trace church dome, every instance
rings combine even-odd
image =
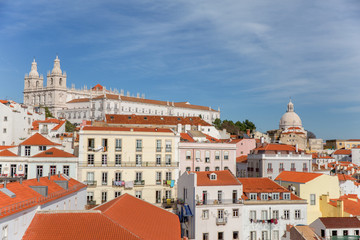
[[[290,101],[287,107],[287,112],[282,116],[280,120],[279,127],[281,129],[286,129],[290,127],[298,127],[302,128],[302,122],[300,118],[294,111],[294,106],[290,99]]]

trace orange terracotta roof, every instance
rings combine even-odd
[[[61,187],[53,181],[58,180],[64,180],[68,181],[64,177],[52,176],[49,181],[48,177],[43,177],[38,181],[37,179],[33,179],[23,180],[22,185],[18,182],[13,182],[7,183],[7,188],[17,196],[12,198],[0,191],[0,208],[2,211],[0,218],[16,213],[35,206],[44,204],[73,193],[87,187],[83,184],[71,178],[68,182],[68,189],[66,190]],[[48,195],[46,198],[34,190],[30,186],[48,186]],[[22,205],[15,210],[12,205],[16,203],[27,203]],[[3,185],[0,185],[0,188],[3,188]],[[55,193],[57,194],[50,195],[50,194]]]
[[[332,154],[337,155],[351,155],[351,150],[345,149],[340,149],[338,150],[337,150]]]
[[[103,86],[99,84],[95,85],[92,89],[93,90],[103,90]]]
[[[174,239],[181,240],[181,233],[180,224],[178,216],[172,213],[132,196],[128,194],[125,194],[109,202],[94,208],[94,210],[99,210],[109,218],[129,231],[143,239],[169,240]]]
[[[243,186],[243,192],[246,193],[274,193],[289,192],[290,194],[290,191],[268,178],[238,178],[238,179],[241,183]],[[301,198],[300,198],[295,195],[291,193],[291,200],[301,200]]]
[[[189,134],[185,133],[180,133],[180,141],[183,142],[195,142],[194,140]]]
[[[290,145],[282,144],[265,144],[264,146],[260,146],[260,147],[254,149],[255,152],[266,151],[264,152],[273,151],[281,151],[294,152],[296,151],[296,147]],[[299,149],[298,150],[299,153],[303,151]]]
[[[346,228],[360,228],[360,220],[356,217],[320,217],[319,220],[324,224],[326,228],[339,228],[337,229]]]
[[[10,101],[4,100],[0,100],[0,103],[5,104],[9,102]]]
[[[71,211],[54,211],[52,212],[38,212],[33,219],[30,225],[26,231],[22,239],[27,240],[46,240],[50,239],[57,240],[67,239],[86,240],[90,239],[105,240],[111,239],[130,240],[141,239],[119,225],[115,222],[99,212],[95,211],[69,212]]]
[[[244,156],[240,156],[236,158],[236,162],[239,163],[247,163],[248,158],[247,155],[242,155]]]
[[[302,128],[298,127],[290,127],[287,129],[296,129],[300,130]]]
[[[0,156],[12,157],[17,156],[16,154],[6,149],[0,152]]]
[[[89,102],[90,100],[90,98],[79,98],[77,99],[73,99],[67,102],[68,103],[72,103],[85,102]]]
[[[317,159],[315,158],[322,159],[335,159],[333,157],[329,156],[319,156],[318,153],[313,153],[312,156],[313,159]]]
[[[40,158],[44,157],[49,158],[59,157],[64,158],[77,158],[74,155],[59,149],[58,149],[54,147],[39,153],[31,157],[36,158]]]
[[[214,186],[233,185],[241,185],[240,183],[232,173],[228,170],[224,170],[220,171],[206,171],[190,172],[197,175],[197,186]],[[214,172],[217,176],[216,180],[211,180],[210,178],[210,174]]]
[[[191,117],[169,116],[163,116],[141,115],[126,115],[110,114],[106,114],[106,122],[109,124],[124,124],[124,125],[128,124],[151,125],[168,125],[177,126],[177,124],[197,126],[197,125],[206,126],[210,126],[212,125],[208,123],[199,117]]]
[[[360,142],[360,139],[349,139],[347,140],[345,141],[353,141]]]
[[[286,171],[282,171],[276,178],[275,180],[280,181],[280,180],[286,182],[306,183],[324,174],[316,173],[302,172]]]
[[[356,181],[356,179],[348,175],[344,174],[337,174],[339,181],[348,181],[346,180]]]
[[[217,143],[222,142],[220,140],[209,135],[203,133],[208,141],[212,143]]]
[[[18,145],[25,145],[42,146],[51,145],[51,146],[62,145],[53,142],[49,140],[40,134],[38,133],[36,133]]]
[[[83,129],[85,131],[122,131],[129,132],[127,131],[140,132],[168,132],[173,133],[170,129],[162,128],[134,128],[116,127],[102,127],[88,126],[84,126]]]
[[[64,120],[62,121],[56,126],[52,129],[52,131],[56,131],[57,130],[64,125],[66,121]]]
[[[0,147],[0,151],[1,150],[12,148],[16,147],[18,146],[12,146],[14,145],[9,146],[1,145]]]

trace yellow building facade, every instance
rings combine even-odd
[[[127,193],[140,198],[154,204],[170,206],[176,198],[177,193],[175,180],[178,179],[179,170],[178,145],[181,136],[175,134],[171,129],[144,128],[97,127],[84,127],[79,133],[79,164],[78,177],[81,181],[86,182],[88,186],[87,191],[88,205],[97,205],[111,200],[120,195]]]

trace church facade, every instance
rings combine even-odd
[[[71,88],[67,87],[67,74],[61,70],[60,63],[60,59],[56,57],[52,71],[49,71],[46,78],[46,85],[44,85],[44,77],[37,72],[37,62],[33,61],[31,67],[31,71],[25,75],[24,84],[24,104],[37,107],[46,106],[57,117],[65,118],[73,123],[78,124],[85,120],[104,120],[106,114],[126,114],[149,115],[178,116],[188,117],[193,116],[200,116],[207,122],[212,123],[216,118],[220,118],[220,109],[216,110],[206,106],[193,105],[188,102],[175,102],[146,99],[144,95],[130,96],[129,91],[125,96],[123,89],[119,92],[117,89],[109,90],[99,84],[90,89],[86,87],[76,90],[73,84]]]

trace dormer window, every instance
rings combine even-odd
[[[217,175],[215,173],[211,173],[210,176],[210,180],[217,180]]]
[[[290,193],[283,193],[283,199],[286,200],[290,200]]]
[[[272,193],[272,200],[279,200],[279,193]]]
[[[268,200],[268,193],[261,193],[261,200]]]
[[[251,201],[252,200],[257,200],[257,194],[255,193],[250,193],[249,197]]]

